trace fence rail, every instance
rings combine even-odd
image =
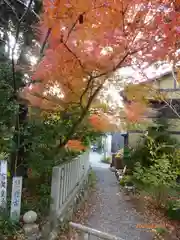
[[[86,175],[89,169],[89,152],[85,152],[85,153],[71,161],[61,165],[53,168],[52,180],[51,189],[51,195],[52,201],[51,210],[55,211],[57,213],[62,208],[64,204],[70,196],[71,194],[81,181]]]
[[[71,227],[79,231],[80,231],[79,239],[77,240],[92,240],[96,239],[94,238],[95,236],[97,240],[98,239],[109,240],[124,240],[121,238],[116,236],[110,235],[112,234],[105,233],[101,231],[87,227],[83,225],[72,222],[69,223]]]

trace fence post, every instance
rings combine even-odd
[[[52,175],[51,190],[51,197],[52,201],[51,206],[51,210],[53,214],[58,212],[59,207],[59,202],[61,187],[60,189],[61,168],[59,167],[53,167]]]

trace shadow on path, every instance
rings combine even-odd
[[[92,167],[95,172],[97,176],[97,191],[98,196],[97,200],[95,204],[95,210],[89,217],[87,222],[90,227],[118,236],[125,240],[153,240],[152,233],[147,230],[140,229],[136,228],[137,224],[145,224],[145,221],[142,215],[136,211],[135,207],[131,201],[127,197],[123,192],[121,192],[115,176],[109,169],[109,165],[100,162],[100,155],[96,153],[92,153],[90,159]],[[91,240],[95,240],[97,238],[92,237]]]

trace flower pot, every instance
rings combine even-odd
[[[115,161],[114,159],[115,164],[115,168],[118,169],[123,169],[124,168],[123,159],[120,157],[115,157]]]

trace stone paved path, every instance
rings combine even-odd
[[[132,203],[123,192],[120,191],[120,187],[117,182],[115,175],[108,168],[109,166],[100,162],[100,157],[97,153],[92,153],[91,158],[91,162],[92,166],[96,173],[98,181],[97,186],[98,196],[98,201],[96,202],[95,211],[89,217],[88,222],[88,226],[120,237],[125,240],[152,240],[152,234],[146,230],[136,228],[136,225],[145,223],[145,222],[141,214],[136,211]],[[98,238],[92,237],[91,240],[94,240]]]

